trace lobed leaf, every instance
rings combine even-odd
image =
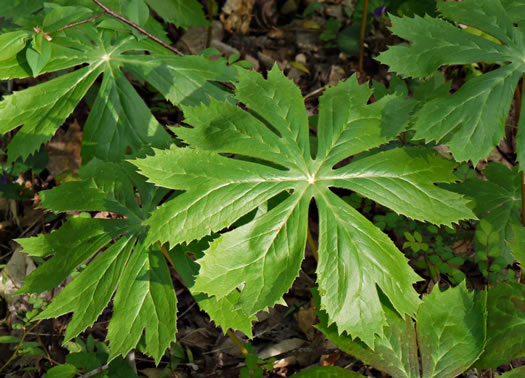
[[[515,283],[510,282],[508,283],[500,283],[488,290],[487,307],[488,312],[487,325],[487,339],[485,351],[474,366],[481,369],[488,368],[496,368],[501,365],[509,363],[511,360],[518,359],[525,356],[525,286]]]
[[[320,236],[318,281],[323,293],[322,306],[329,312],[330,322],[337,322],[340,332],[346,331],[372,345],[376,334],[381,334],[385,322],[377,291],[382,290],[402,315],[415,313],[419,302],[412,285],[418,278],[408,265],[406,260],[389,239],[330,191],[331,187],[356,187],[370,197],[417,218],[448,224],[473,215],[461,197],[434,186],[434,182],[452,182],[452,165],[434,156],[408,151],[376,153],[338,169],[333,167],[348,157],[389,142],[405,127],[408,117],[393,117],[393,106],[408,110],[414,105],[394,96],[387,96],[373,104],[367,105],[371,91],[364,86],[359,86],[355,77],[325,92],[321,98],[318,132],[318,152],[311,153],[308,121],[300,91],[274,66],[266,80],[254,72],[241,72],[235,98],[250,109],[243,111],[226,102],[211,101],[210,105],[193,108],[184,107],[186,122],[193,128],[178,128],[174,130],[190,147],[155,151],[155,155],[133,161],[143,174],[157,185],[183,191],[154,211],[147,223],[152,227],[146,243],[169,241],[173,245],[194,240],[232,225],[236,220],[282,193],[288,193],[265,213],[246,224],[224,234],[215,240],[199,261],[200,271],[192,290],[220,299],[231,293],[240,293],[236,306],[249,316],[282,301],[282,295],[287,292],[298,273],[304,252],[309,204],[313,196],[319,210]],[[413,204],[397,204],[401,188],[414,194]],[[384,171],[398,165],[391,182],[386,182],[374,165]],[[442,197],[452,202],[439,217],[428,209],[442,209]],[[370,175],[370,182],[364,183],[365,175]],[[394,192],[386,189],[395,186]]]
[[[152,47],[148,41],[138,41],[125,32],[120,33],[108,32],[86,24],[56,33],[50,43],[41,33],[37,35],[46,48],[41,51],[29,49],[0,61],[0,78],[22,77],[70,68],[83,64],[88,66],[6,97],[0,104],[0,133],[5,133],[23,124],[8,148],[9,158],[13,161],[20,156],[24,158],[36,151],[44,143],[48,141],[71,113],[102,72],[104,78],[95,98],[88,120],[85,125],[82,153],[84,161],[96,158],[114,161],[120,160],[128,153],[136,154],[146,145],[159,148],[167,147],[171,137],[156,120],[121,70],[135,73],[139,79],[150,81],[172,102],[193,105],[209,102],[209,96],[216,96],[221,99],[229,97],[224,90],[211,84],[209,80],[230,81],[235,77],[235,70],[221,62],[212,62],[203,57],[173,57]],[[48,16],[54,12],[71,14],[69,7],[56,6]],[[53,26],[57,22],[48,19]],[[147,57],[145,51],[152,52]],[[86,7],[81,9],[90,12]]]
[[[458,286],[440,293],[437,287],[423,301],[418,311],[416,319],[417,338],[421,356],[423,377],[447,377],[456,376],[465,371],[476,361],[483,352],[487,335],[486,323],[487,319],[487,304],[486,293],[475,294],[467,291],[465,281]]]
[[[339,348],[345,352],[378,369],[396,378],[416,378],[420,377],[420,369],[415,327],[411,318],[403,319],[394,311],[385,305],[384,310],[387,325],[384,329],[384,335],[375,339],[375,349],[371,349],[364,343],[357,339],[354,340],[346,334],[340,334],[335,325],[329,326],[327,314],[323,311],[317,311],[320,322],[316,327],[331,341]]]
[[[468,64],[483,62],[500,64],[500,68],[471,79],[454,94],[436,98],[424,104],[416,115],[416,121],[413,127],[416,131],[415,138],[447,144],[456,160],[461,161],[472,160],[475,166],[479,160],[486,157],[504,136],[505,123],[516,87],[525,70],[525,63],[523,59],[523,49],[525,45],[525,29],[520,21],[525,19],[524,8],[516,4],[510,5],[508,0],[468,0],[460,2],[439,2],[438,7],[439,12],[451,21],[471,27],[486,34],[487,38],[466,31],[446,21],[429,17],[399,18],[393,17],[392,31],[411,43],[394,46],[377,58],[383,63],[389,65],[391,70],[405,76],[426,77],[443,65]],[[523,160],[522,148],[518,147],[519,161]]]

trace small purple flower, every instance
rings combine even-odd
[[[381,17],[384,13],[386,10],[386,6],[383,6],[376,9],[372,12],[373,17],[377,19],[381,18]]]
[[[2,175],[0,177],[0,183],[4,185],[5,185],[8,183],[8,179],[7,181],[8,176],[7,172],[4,170],[2,170]]]

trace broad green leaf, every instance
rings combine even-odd
[[[486,292],[477,293],[467,291],[465,281],[458,286],[440,293],[438,286],[434,287],[432,293],[425,297],[418,311],[416,319],[417,338],[421,357],[423,377],[454,377],[467,370],[478,358],[484,350],[487,333],[486,325],[487,313]]]
[[[346,334],[340,334],[335,325],[329,326],[327,314],[323,311],[317,311],[320,322],[316,327],[326,335],[329,340],[333,342],[336,346],[345,352],[354,356],[367,364],[396,378],[418,378],[420,375],[420,371],[417,345],[415,327],[412,319],[408,318],[404,320],[394,311],[387,306],[383,306],[387,324],[384,330],[384,335],[375,339],[375,350],[371,349],[365,344],[359,340],[354,340]]]
[[[42,143],[49,141],[58,128],[73,110],[101,72],[100,65],[86,67],[52,80],[5,97],[5,100],[0,103],[0,133],[5,133],[22,124],[24,125],[18,132],[9,144],[8,151],[11,162],[19,157],[26,158],[32,153],[38,150]]]
[[[196,301],[201,309],[207,312],[216,325],[221,327],[225,333],[229,328],[239,330],[251,338],[252,336],[252,322],[256,320],[255,316],[248,317],[241,309],[235,307],[239,298],[239,292],[235,291],[220,299],[214,297],[210,297],[203,293],[197,293],[193,294]],[[184,247],[178,246],[172,254],[176,269],[182,278],[186,286],[192,291],[194,286],[195,278],[199,272],[199,267],[184,251]]]
[[[521,225],[516,224],[512,224],[511,227],[512,229],[513,239],[512,243],[508,243],[511,249],[514,256],[519,262],[522,266],[525,266],[525,228]]]
[[[0,46],[2,46],[2,54],[0,57],[0,61],[4,61],[15,56],[20,51],[24,48],[28,39],[30,35],[29,33],[21,30],[17,31],[6,33],[0,35]]]
[[[253,315],[261,310],[278,303],[282,304],[282,297],[290,288],[298,274],[304,255],[309,198],[298,193],[291,196],[273,210],[246,225],[226,234],[216,241],[212,243],[204,258],[200,260],[201,268],[193,290],[221,298],[232,292],[239,286],[243,286],[237,305],[248,315]],[[223,253],[229,250],[229,254]]]
[[[354,378],[365,377],[353,371],[344,369],[340,367],[334,366],[324,366],[322,367],[314,367],[306,369],[298,373],[293,375],[293,377],[298,378]]]
[[[179,27],[187,28],[191,26],[204,26],[208,24],[201,5],[198,1],[194,0],[146,0],[147,2],[156,13],[165,20],[173,23]]]
[[[377,290],[379,286],[401,314],[412,314],[419,303],[418,294],[411,289],[413,283],[420,278],[409,266],[407,260],[388,237],[359,213],[330,191],[327,191],[316,197],[320,217],[319,232],[319,258],[317,271],[321,301],[321,308],[327,312],[331,323],[335,322],[339,330],[344,330],[353,336],[357,336],[368,345],[374,346],[374,335],[387,324]],[[362,326],[366,321],[367,327]]]
[[[367,175],[374,176],[359,189],[366,195],[388,205],[395,204],[403,190],[413,194],[411,206],[394,205],[401,213],[414,214],[417,207],[422,213],[419,219],[430,217],[424,207],[441,210],[443,204],[438,198],[448,198],[456,209],[447,208],[437,216],[432,212],[431,221],[446,224],[474,216],[461,197],[436,187],[431,183],[452,181],[451,164],[411,149],[404,149],[390,155],[374,154],[337,169],[337,164],[352,155],[375,148],[393,139],[404,126],[407,117],[390,117],[391,103],[401,104],[399,97],[387,96],[371,105],[366,104],[372,92],[365,86],[359,86],[355,76],[336,87],[327,89],[321,99],[318,129],[319,151],[311,153],[307,114],[299,89],[275,67],[265,80],[256,72],[241,72],[235,100],[251,109],[248,113],[230,104],[211,101],[210,105],[197,108],[182,107],[190,128],[178,128],[174,130],[190,147],[156,151],[155,155],[133,162],[149,180],[161,186],[182,192],[159,207],[146,222],[151,228],[147,243],[168,241],[171,245],[197,240],[213,232],[223,231],[238,219],[282,193],[284,198],[269,206],[270,210],[244,225],[224,234],[212,243],[199,263],[201,267],[192,291],[202,292],[220,299],[236,291],[240,292],[237,306],[249,316],[280,302],[296,277],[303,259],[309,206],[313,196],[319,210],[321,229],[318,280],[323,292],[322,305],[329,313],[331,322],[344,320],[338,331],[348,331],[373,346],[373,335],[382,333],[384,315],[379,305],[377,289],[383,291],[401,315],[414,314],[418,305],[418,299],[412,285],[419,278],[408,265],[406,260],[387,237],[330,191],[331,187],[359,184]],[[396,191],[388,191],[379,172],[394,169],[387,182]],[[359,167],[354,176],[343,177],[355,163]],[[380,169],[365,165],[366,161],[377,161]],[[430,164],[436,173],[431,175],[424,164]],[[380,197],[372,194],[382,186]],[[396,164],[404,168],[395,170]],[[373,325],[368,318],[373,315]]]
[[[97,319],[110,300],[120,280],[125,265],[134,246],[135,240],[126,238],[121,238],[106,250],[65,288],[42,313],[34,319],[45,319],[59,316],[73,312],[73,317],[67,326],[64,343],[79,335],[87,326],[91,326]]]
[[[25,252],[32,256],[39,256],[44,257],[54,253],[54,258],[49,259],[30,275],[26,277],[24,286],[19,291],[23,293],[40,292],[57,287],[76,267],[91,257],[101,248],[108,244],[114,235],[123,232],[123,222],[111,222],[107,220],[97,219],[73,218],[58,230],[46,235],[42,234],[37,237],[25,239],[17,239],[18,243],[23,247]],[[72,249],[75,253],[71,253]]]
[[[110,360],[120,355],[125,356],[137,345],[144,333],[145,348],[158,364],[164,353],[171,343],[175,341],[177,328],[176,326],[177,302],[169,270],[161,253],[155,248],[147,249],[139,244],[126,267],[114,300],[114,311],[112,319],[108,327],[108,338],[110,342]]]
[[[78,370],[74,365],[65,363],[67,364],[64,364],[58,365],[48,370],[44,376],[46,378],[71,378],[75,376],[78,372]]]
[[[209,102],[209,96],[216,96],[221,99],[227,98],[227,92],[211,84],[208,80],[229,81],[235,78],[235,68],[225,66],[224,62],[212,62],[203,57],[172,57],[166,49],[150,48],[151,43],[146,40],[138,41],[127,33],[116,33],[97,29],[93,24],[84,24],[54,34],[51,42],[42,37],[42,33],[36,34],[42,44],[42,51],[37,51],[38,43],[27,49],[28,62],[19,54],[0,62],[0,78],[24,77],[33,74],[57,71],[81,65],[85,67],[6,97],[0,104],[0,133],[5,133],[19,126],[23,125],[8,147],[9,159],[13,161],[20,156],[24,158],[37,150],[41,144],[48,141],[71,113],[101,73],[105,76],[99,90],[94,91],[96,97],[84,130],[82,155],[84,163],[94,158],[116,161],[123,159],[126,153],[136,154],[146,145],[159,148],[166,147],[172,138],[157,121],[121,70],[137,73],[138,78],[148,81],[151,73],[152,85],[156,86],[171,102],[192,105]],[[62,12],[64,7],[53,9],[50,14],[58,10]],[[150,51],[150,55],[145,55],[145,51]]]
[[[500,375],[501,378],[519,378],[524,376],[525,374],[525,366],[521,366],[517,368],[516,368],[506,372],[506,373]]]
[[[509,8],[506,0],[485,1],[481,0],[467,0],[460,2],[438,2],[438,9],[443,16],[454,22],[479,29],[498,41],[487,39],[464,30],[444,20],[429,17],[399,18],[393,17],[393,32],[411,43],[394,46],[377,58],[383,63],[389,65],[392,71],[405,76],[420,78],[429,76],[441,66],[485,62],[500,64],[500,68],[471,79],[454,94],[437,98],[427,103],[418,111],[415,126],[416,138],[446,143],[457,161],[472,160],[475,166],[479,160],[486,157],[504,136],[505,123],[516,87],[525,70],[523,55],[525,44],[525,29],[523,24],[519,22],[525,18],[525,8],[517,6]],[[521,147],[519,157],[520,162],[524,159]]]
[[[120,215],[117,219],[72,218],[59,229],[49,234],[18,241],[29,254],[43,257],[54,255],[27,277],[21,292],[38,292],[55,287],[81,264],[91,260],[40,315],[41,319],[55,317],[72,312],[73,316],[65,335],[66,341],[76,336],[95,321],[116,292],[113,307],[114,315],[110,323],[108,337],[111,347],[111,359],[119,355],[126,356],[130,349],[135,347],[145,331],[145,352],[159,361],[165,350],[175,338],[176,324],[176,299],[169,271],[159,251],[151,247],[145,247],[143,242],[148,230],[143,224],[149,213],[168,192],[146,183],[143,177],[138,175],[129,163],[110,163],[93,159],[79,171],[82,181],[68,182],[50,190],[41,192],[43,207],[58,211],[71,211],[86,210],[107,211]],[[135,295],[133,301],[128,301],[131,294]]]
[[[510,283],[501,283],[488,289],[488,299],[487,308],[488,312],[487,327],[487,339],[485,351],[475,365],[478,368],[496,368],[511,361],[525,356],[525,286],[517,283],[508,282]]]
[[[45,8],[49,11],[44,18],[42,24],[42,30],[47,33],[52,33],[65,26],[81,20],[86,19],[93,15],[93,11],[88,8],[80,6],[62,6],[58,4],[45,3]]]
[[[511,171],[506,167],[497,163],[490,163],[483,172],[487,180],[473,179],[468,179],[461,183],[456,185],[448,186],[449,189],[473,198],[475,206],[474,211],[479,218],[485,220],[491,224],[494,232],[501,236],[496,246],[507,264],[512,264],[514,260],[509,243],[513,243],[514,239],[512,227],[521,223],[521,178],[516,167]]]

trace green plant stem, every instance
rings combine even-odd
[[[132,21],[127,19],[119,14],[110,9],[98,0],[93,0],[93,2],[103,9],[107,13],[125,23],[145,35],[152,40],[157,43],[171,51],[180,56],[185,56],[182,52],[152,34],[137,24]]]
[[[229,328],[227,331],[226,329],[226,334],[234,343],[240,350],[243,355],[246,356],[250,353],[249,352],[245,346],[243,344]],[[163,255],[172,267],[175,269],[175,265],[166,247],[159,242],[158,243],[158,244]]]
[[[160,248],[161,252],[165,258],[174,269],[175,269],[175,265],[168,251],[159,241],[158,244]]]
[[[43,320],[39,320],[30,328],[24,333],[13,353],[8,360],[0,369],[0,373],[17,357],[19,349],[20,349],[25,340],[25,339],[29,333],[39,325]]]
[[[94,16],[84,20],[77,21],[77,22],[66,25],[63,27],[54,31],[48,33],[48,35],[53,33],[57,33],[70,28],[86,23],[88,23],[108,13],[105,11],[103,12],[98,14]]]
[[[523,171],[521,171],[521,187],[522,205],[522,225],[525,226],[525,176]]]
[[[226,332],[226,334],[234,343],[240,350],[245,357],[249,355],[249,351],[248,350],[239,339],[233,332],[230,328]]]
[[[311,233],[310,228],[308,228],[307,231],[307,242],[310,249],[316,261],[318,261],[318,249],[316,244]]]
[[[368,5],[368,0],[363,0],[363,14],[361,23],[360,36],[360,42],[359,63],[359,72],[362,73],[364,72],[364,43],[366,28],[367,21]]]

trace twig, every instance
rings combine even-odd
[[[363,0],[363,14],[361,23],[360,36],[360,43],[359,64],[359,72],[362,74],[364,71],[364,43],[366,28],[367,21],[368,5],[368,0]]]
[[[43,320],[39,320],[30,328],[23,335],[13,353],[8,360],[0,369],[0,373],[17,357],[18,353],[19,350],[24,342],[24,341],[28,334],[40,324]]]
[[[109,368],[109,364],[105,364],[91,371],[79,376],[79,378],[86,378],[91,377],[100,373],[108,369]]]
[[[52,31],[46,34],[56,33],[60,32],[69,28],[70,28],[86,23],[90,22],[108,13],[105,11],[101,13],[87,19],[83,20],[73,23],[66,25],[63,27],[54,31]]]
[[[103,9],[107,13],[125,23],[145,35],[152,40],[157,43],[171,51],[180,56],[184,56],[184,54],[180,51],[149,32],[137,24],[132,21],[127,19],[109,8],[103,4],[98,0],[93,0],[93,2]]]

